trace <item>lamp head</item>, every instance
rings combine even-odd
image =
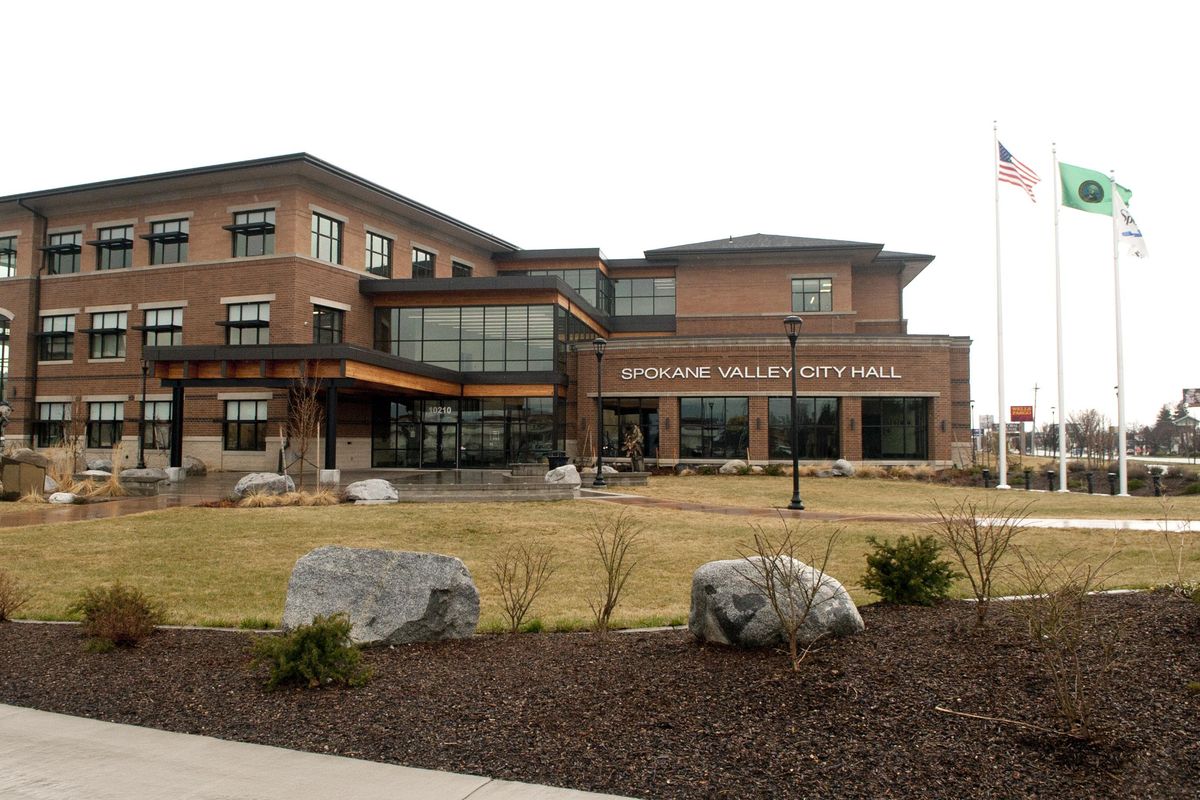
[[[593,340],[593,346],[595,354],[599,358],[603,356],[607,344],[607,340],[601,337],[598,337]]]
[[[787,335],[790,339],[794,341],[798,334],[803,322],[802,318],[796,315],[789,315],[784,320],[784,324]]]

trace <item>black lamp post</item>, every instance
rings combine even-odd
[[[141,411],[141,422],[139,426],[138,447],[138,458],[137,469],[146,469],[144,458],[145,444],[146,408],[146,390],[148,370],[148,363],[143,359],[142,368]]]
[[[604,424],[602,398],[602,372],[601,367],[607,340],[601,337],[596,337],[593,342],[593,346],[597,361],[597,450],[596,473],[592,486],[603,488],[607,485],[603,476],[603,430]]]
[[[793,490],[793,496],[787,508],[794,510],[805,510],[799,492],[799,448],[797,418],[798,414],[797,405],[796,347],[799,330],[804,321],[797,315],[790,315],[783,320],[790,345],[791,355],[791,424],[790,428],[791,438]]]

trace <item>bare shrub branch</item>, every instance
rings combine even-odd
[[[630,558],[630,552],[643,531],[643,526],[623,510],[616,515],[602,520],[593,516],[587,538],[596,550],[602,572],[598,598],[588,600],[594,619],[594,630],[601,636],[609,630],[612,615],[620,599],[629,576],[639,562]]]
[[[532,604],[556,570],[553,558],[553,549],[547,546],[531,545],[521,543],[507,547],[491,564],[491,572],[499,591],[503,608],[509,623],[509,632],[516,633],[520,628]]]
[[[309,449],[319,434],[324,417],[323,387],[318,376],[321,362],[317,361],[303,362],[301,374],[294,379],[288,390],[288,406],[285,433],[296,455],[295,462],[298,466],[297,488],[303,489],[305,470]]]
[[[7,621],[17,611],[28,603],[32,596],[32,591],[24,584],[5,570],[0,569],[0,622]]]

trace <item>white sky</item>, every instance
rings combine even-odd
[[[801,4],[676,2],[522,3],[215,2],[160,3],[21,3],[5,9],[6,126],[1,137],[0,195],[300,151],[308,152],[526,248],[600,246],[609,257],[637,257],[643,250],[754,232],[866,241],[938,257],[905,293],[909,332],[972,336],[972,388],[977,414],[997,412],[992,120],[999,120],[1001,142],[1042,177],[1035,207],[1016,186],[1001,185],[1007,404],[1031,404],[1036,382],[1039,423],[1056,407],[1051,141],[1064,161],[1116,174],[1135,194],[1130,204],[1151,249],[1149,260],[1122,258],[1128,420],[1152,423],[1158,407],[1200,381],[1186,322],[1200,295],[1200,279],[1186,252],[1187,188],[1195,178],[1194,12],[1186,4],[1079,2]],[[1116,421],[1111,225],[1104,217],[1065,209],[1061,215],[1067,409],[1095,407]]]

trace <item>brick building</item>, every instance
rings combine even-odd
[[[75,433],[97,454],[122,439],[135,459],[141,424],[149,463],[178,465],[186,453],[222,469],[261,469],[275,466],[289,395],[301,375],[318,382],[326,412],[319,457],[325,467],[475,468],[535,460],[556,449],[586,456],[595,453],[597,365],[602,366],[603,438],[606,455],[614,457],[631,425],[641,429],[647,458],[661,462],[790,461],[791,356],[781,320],[793,312],[804,318],[797,351],[801,459],[910,462],[947,462],[952,441],[969,440],[969,338],[906,334],[902,291],[933,257],[886,251],[878,244],[759,234],[647,251],[640,259],[608,259],[597,249],[526,250],[305,154],[300,154],[0,197],[0,394],[14,409],[5,438],[43,447]],[[591,342],[599,335],[609,342],[599,363]]]

